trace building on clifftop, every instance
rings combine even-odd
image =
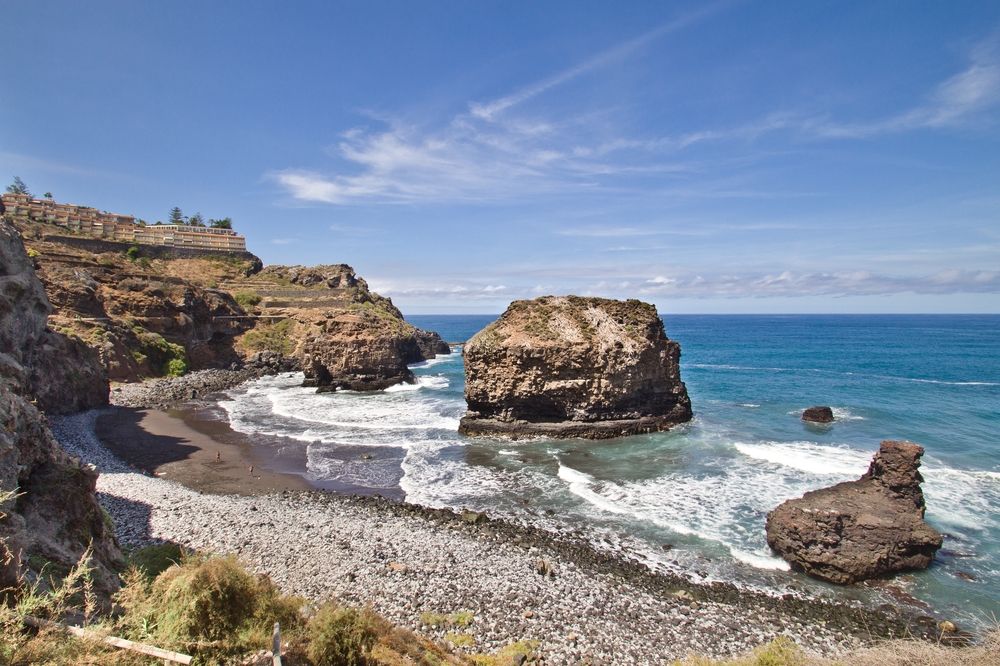
[[[246,252],[246,243],[244,237],[229,229],[172,224],[162,225],[138,225],[133,216],[101,212],[93,208],[68,204],[62,204],[46,199],[37,199],[25,194],[4,193],[1,198],[5,214],[24,217],[40,222],[49,223],[88,235],[113,241],[173,247],[214,250],[222,252]]]

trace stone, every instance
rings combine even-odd
[[[620,301],[610,299],[548,296],[528,301],[515,301],[497,321],[475,335],[464,347],[467,413],[460,423],[460,432],[467,435],[500,435],[514,438],[535,436],[605,438],[660,431],[691,419],[691,405],[679,371],[680,345],[668,339],[654,306],[636,300]]]
[[[542,558],[537,558],[535,562],[535,569],[538,574],[546,578],[551,578],[554,574],[552,563]]]
[[[885,440],[861,479],[806,493],[802,498],[789,500],[769,513],[766,524],[767,541],[771,548],[797,569],[833,583],[848,584],[901,571],[926,568],[934,558],[942,543],[942,536],[924,521],[925,505],[920,484],[923,480],[918,470],[924,448],[911,442]]]
[[[466,523],[475,525],[476,524],[483,524],[489,521],[485,513],[481,512],[475,512],[463,509],[461,516],[462,520]]]
[[[832,409],[827,406],[814,406],[804,410],[801,417],[803,421],[818,423],[829,423],[834,421],[834,417]]]

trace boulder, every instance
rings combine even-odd
[[[450,347],[446,342],[442,340],[439,334],[435,332],[416,329],[415,334],[417,339],[417,343],[425,360],[433,359],[438,355],[450,355],[451,351]]]
[[[819,423],[829,423],[834,421],[834,417],[832,409],[827,406],[814,406],[804,410],[801,417],[803,421]]]
[[[607,438],[662,430],[691,419],[691,404],[679,372],[680,345],[668,339],[654,306],[636,300],[622,301],[594,298],[548,296],[528,301],[515,301],[497,321],[475,335],[464,347],[467,413],[461,420],[459,431],[468,435],[485,435]]]
[[[927,568],[942,544],[942,536],[924,521],[925,505],[920,484],[923,480],[918,470],[924,448],[911,442],[885,440],[861,479],[806,493],[802,498],[786,501],[768,514],[766,525],[767,540],[770,547],[797,569],[830,582],[847,584],[904,570]]]

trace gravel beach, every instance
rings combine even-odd
[[[728,585],[699,586],[649,573],[638,565],[593,552],[586,544],[557,542],[544,533],[495,521],[471,523],[472,517],[371,497],[348,496],[319,491],[292,491],[252,496],[203,493],[134,469],[111,454],[93,434],[99,411],[51,419],[53,431],[66,450],[99,468],[98,498],[115,521],[118,540],[125,546],[140,546],[170,541],[201,551],[238,554],[248,566],[271,577],[283,590],[317,600],[332,597],[372,607],[395,623],[437,638],[463,633],[475,640],[474,652],[490,652],[517,640],[538,639],[537,657],[550,664],[653,664],[695,653],[720,657],[744,651],[783,634],[814,653],[832,656],[875,636],[901,632],[898,618],[846,606],[742,591]],[[428,614],[451,616],[466,611],[473,615],[467,627],[460,621],[445,627],[427,626]]]

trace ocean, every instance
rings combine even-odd
[[[690,316],[664,316],[667,335],[682,344],[681,373],[691,396],[695,419],[668,432],[602,441],[469,439],[456,433],[465,408],[462,358],[459,352],[413,366],[418,383],[369,394],[347,392],[321,395],[300,386],[301,374],[267,377],[229,392],[219,403],[232,428],[275,450],[272,458],[306,460],[299,472],[319,487],[376,492],[433,507],[467,508],[587,539],[595,546],[639,559],[654,569],[679,573],[697,582],[731,581],[749,588],[901,606],[968,625],[987,626],[1000,614],[1000,316]],[[946,539],[930,569],[858,586],[836,587],[794,572],[765,545],[764,525],[767,512],[788,498],[862,475],[882,439],[908,439],[926,447],[922,468],[928,520]],[[439,332],[446,341],[464,341],[493,320],[495,316],[410,316],[413,325]],[[801,410],[812,405],[831,405],[837,420],[829,426],[802,423]]]

